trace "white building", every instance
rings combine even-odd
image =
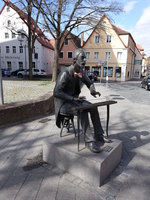
[[[27,37],[24,35],[27,35],[28,31],[27,24],[26,26],[27,20],[27,14],[26,14],[13,4],[10,2],[6,2],[0,12],[0,47],[1,63],[1,67],[6,69],[8,68],[13,71],[17,69],[27,69],[29,68],[28,59],[28,46]],[[45,36],[39,28],[38,29],[37,27],[36,32],[38,36],[35,42],[35,46],[33,54],[33,63],[32,63],[34,68],[43,69],[48,73],[46,74],[52,74],[52,67],[54,56],[54,51],[53,47]],[[20,34],[20,33],[24,33],[25,34]],[[34,21],[31,22],[34,23]]]

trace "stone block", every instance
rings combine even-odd
[[[100,148],[102,148],[102,152],[97,154],[98,153],[93,153],[86,149],[83,142],[80,146],[81,149],[78,153],[77,146],[77,138],[74,137],[74,135],[70,135],[62,137],[61,138],[57,136],[50,137],[50,140],[46,140],[44,143],[44,160],[61,169],[75,176],[80,178],[85,181],[88,182],[93,185],[99,186],[103,185],[103,184],[106,179],[117,166],[119,163],[121,158],[122,150],[122,142],[118,140],[113,140],[112,143],[106,144],[105,144]]]

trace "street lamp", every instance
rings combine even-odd
[[[108,75],[108,59],[107,57],[106,64],[107,70],[106,83],[106,87],[108,87],[108,78],[109,80]]]
[[[4,103],[3,91],[3,87],[2,76],[1,63],[1,50],[0,53],[0,105],[3,105]]]

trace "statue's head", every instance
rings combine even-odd
[[[86,61],[86,57],[85,53],[83,49],[80,48],[76,50],[75,51],[73,55],[74,67],[74,71],[78,73],[78,72],[82,71],[81,70],[85,65]]]

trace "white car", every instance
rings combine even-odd
[[[32,75],[35,76],[45,76],[48,74],[44,71],[46,70],[34,68],[32,71]],[[23,78],[23,76],[28,75],[29,75],[29,69],[23,71],[19,71],[17,74],[18,79],[19,78]]]

